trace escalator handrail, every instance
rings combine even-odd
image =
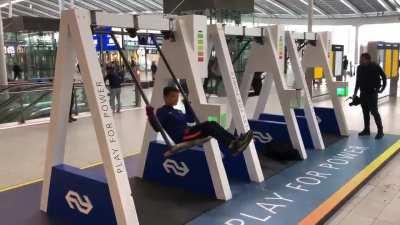
[[[49,85],[53,85],[50,83],[37,84],[35,83],[20,83],[18,84],[12,85],[8,85],[7,87],[0,89],[0,94],[10,89],[15,88],[21,87],[24,86],[28,86],[28,85],[32,87],[34,86],[35,87],[39,87]]]
[[[2,102],[0,102],[0,109],[2,108],[6,108],[6,106],[7,106],[13,102],[20,99],[21,97],[22,99],[23,94],[17,94],[13,96],[6,100]],[[40,85],[42,86],[31,86],[27,87],[20,91],[20,92],[25,91],[33,90],[37,88],[37,89],[42,88],[47,86],[44,85]]]
[[[42,86],[44,87],[39,87],[36,89],[28,90],[14,91],[16,92],[12,91],[8,92],[8,94],[12,94],[14,95],[18,94],[31,93],[38,92],[47,91],[51,91],[54,89],[50,86]]]
[[[30,109],[34,106],[44,98],[51,94],[52,92],[51,90],[47,90],[46,92],[41,95],[27,106],[21,109],[20,109],[16,112],[11,112],[10,114],[6,115],[1,118],[0,117],[0,122],[1,124],[4,120],[9,118],[10,116],[11,118],[11,120],[13,120],[17,118],[20,115]],[[15,115],[13,116],[15,117],[11,117],[11,116]]]

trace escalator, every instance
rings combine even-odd
[[[42,84],[38,85],[38,84],[27,83],[25,84],[21,84],[9,86],[4,88],[0,90],[0,95],[6,96],[7,94],[7,97],[2,97],[6,100],[0,100],[0,114],[2,113],[1,109],[9,105],[13,102],[19,99],[24,93],[41,89],[42,88],[51,88],[53,84]]]
[[[53,88],[52,83],[41,84],[29,83],[20,83],[1,87],[0,88],[0,124],[11,123],[25,123],[25,121],[50,117],[52,102],[52,96]],[[89,104],[84,89],[83,84],[74,84],[74,91],[73,113],[76,114],[89,111]],[[133,85],[128,83],[123,85],[121,97],[122,105],[123,108],[132,108],[137,106],[136,96],[131,94],[134,92]]]
[[[22,123],[29,119],[37,119],[37,111],[46,108],[50,109],[51,101],[52,85],[50,84],[36,85],[38,84],[19,84],[15,85],[9,86],[0,90],[0,123],[18,122]],[[40,117],[45,117],[49,115],[49,112],[45,115],[39,116]]]

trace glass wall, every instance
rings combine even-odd
[[[355,27],[350,25],[342,26],[315,25],[317,26],[313,26],[313,31],[316,32],[320,32],[327,31],[332,32],[332,44],[341,45],[345,46],[344,47],[344,55],[348,56],[349,61],[354,62],[354,57],[355,51],[354,47],[355,39]],[[289,25],[291,26],[286,26],[286,30],[296,31],[303,32],[307,32],[308,28],[307,26],[303,25]]]
[[[43,79],[53,77],[56,54],[57,42],[58,35],[53,32],[36,32],[34,33],[5,33],[5,47],[8,75],[9,73],[9,79],[14,79],[12,71],[13,66],[17,65],[21,68],[22,74],[22,79],[28,80],[37,79]]]
[[[25,32],[11,33],[5,33],[5,47],[8,75],[10,80],[14,80],[13,69],[14,65],[18,65],[22,72],[22,79],[27,80],[33,80],[38,79],[42,80],[51,79],[54,75],[56,54],[58,39],[58,32],[43,32],[23,33]],[[141,80],[152,80],[150,72],[146,73],[146,71],[150,71],[152,61],[158,62],[159,58],[156,48],[139,42],[138,38],[131,38],[128,36],[121,37],[120,35],[116,35],[120,43],[126,51],[130,60],[134,60],[138,65],[142,75]],[[97,50],[103,66],[116,61],[119,65],[122,65],[122,60],[118,52],[112,49],[104,49],[98,48]],[[96,46],[98,41],[94,39],[94,45]]]
[[[360,27],[360,39],[359,41],[360,45],[365,46],[371,41],[395,42],[397,43],[400,42],[400,24],[398,23],[391,23],[387,24],[380,24],[364,25]]]

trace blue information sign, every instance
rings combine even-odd
[[[93,37],[94,42],[96,47],[96,51],[117,51],[117,47],[113,40],[112,41],[111,35],[105,34],[94,34]],[[111,32],[111,27],[110,27],[102,29],[105,32]]]

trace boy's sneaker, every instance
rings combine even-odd
[[[246,134],[242,135],[236,140],[232,141],[232,142],[229,146],[232,156],[234,157],[236,156],[245,150],[253,138],[253,133],[252,131],[248,131]]]

